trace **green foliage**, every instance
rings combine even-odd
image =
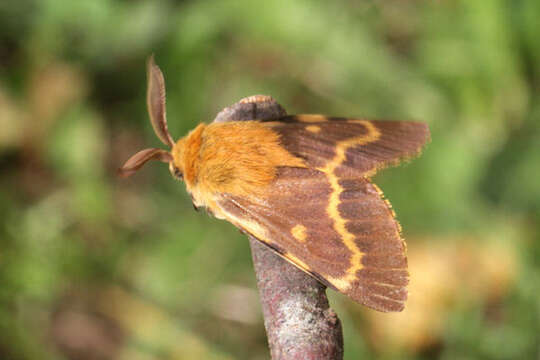
[[[531,359],[539,357],[540,311],[540,105],[540,3],[536,0],[504,1],[399,1],[371,2],[287,0],[256,2],[245,0],[161,1],[118,1],[9,0],[0,2],[0,328],[0,358],[19,359],[111,358],[128,359],[256,359],[268,357],[247,240],[230,225],[193,212],[182,185],[171,179],[165,167],[152,164],[129,180],[117,180],[114,170],[137,149],[160,145],[153,133],[145,110],[145,59],[154,52],[167,80],[169,129],[178,138],[201,121],[210,122],[218,111],[246,96],[260,93],[272,95],[291,113],[317,113],[375,118],[414,119],[429,123],[433,138],[422,157],[403,167],[385,171],[376,178],[397,211],[408,241],[410,260],[421,249],[437,260],[441,243],[463,250],[442,274],[458,273],[465,251],[475,264],[500,243],[505,249],[492,267],[472,266],[472,277],[483,279],[477,289],[463,279],[445,289],[445,299],[440,301],[425,288],[436,312],[419,312],[440,320],[440,324],[414,329],[419,337],[433,335],[431,342],[409,342],[391,332],[375,337],[372,330],[382,323],[342,296],[331,296],[345,327],[346,358],[462,358]],[[430,268],[421,273],[411,266],[411,281],[431,275]],[[92,343],[92,350],[83,355],[80,344]]]

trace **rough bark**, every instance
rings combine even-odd
[[[325,293],[326,287],[309,275],[289,263],[253,237],[249,237],[263,312],[266,331],[272,359],[277,360],[339,360],[343,358],[343,338],[340,320],[330,307]],[[267,119],[273,119],[286,115],[285,110],[274,100],[269,96],[256,95],[244,99],[220,112],[214,121],[219,122],[238,120]]]

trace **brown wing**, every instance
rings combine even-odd
[[[346,179],[341,180],[322,171],[302,168],[280,168],[276,180],[270,185],[264,198],[248,199],[225,194],[216,202],[226,219],[272,248],[295,265],[360,303],[380,311],[402,311],[407,295],[406,286],[408,282],[407,262],[405,254],[405,245],[399,234],[399,226],[388,203],[383,199],[377,187],[364,178]]]
[[[418,155],[422,147],[429,139],[430,133],[426,124],[413,122],[383,121],[373,121],[358,119],[328,117],[320,115],[297,115],[284,117],[276,121],[265,122],[265,124],[280,134],[283,146],[293,154],[304,159],[311,168],[322,168],[330,166],[333,173],[340,178],[347,177],[371,176],[379,169]]]

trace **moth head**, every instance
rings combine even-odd
[[[182,170],[177,166],[173,160],[173,153],[177,147],[168,131],[166,115],[166,102],[165,83],[163,75],[160,69],[155,63],[153,54],[147,61],[147,104],[150,120],[155,133],[160,140],[166,145],[171,148],[171,151],[155,148],[149,148],[140,151],[128,159],[124,165],[118,171],[120,176],[125,177],[130,176],[138,170],[146,163],[151,160],[158,160],[164,162],[169,163],[169,168],[173,176],[180,179],[182,178]]]

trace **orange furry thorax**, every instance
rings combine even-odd
[[[264,191],[265,186],[272,182],[276,175],[277,167],[283,166],[296,167],[305,167],[304,162],[287,151],[280,143],[279,135],[261,122],[255,121],[244,121],[240,122],[214,123],[209,125],[201,124],[174,145],[172,152],[174,165],[182,171],[187,189],[193,196],[198,205],[208,205],[204,197],[221,193],[246,196],[261,195]]]

